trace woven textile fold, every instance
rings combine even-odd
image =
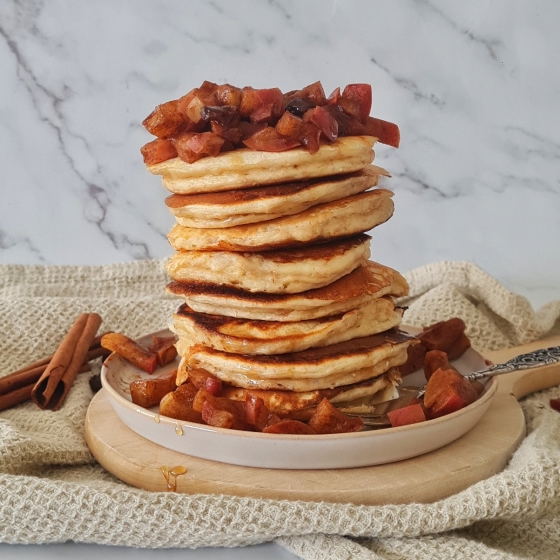
[[[58,412],[40,411],[30,402],[0,413],[0,541],[9,543],[82,542],[147,547],[241,546],[274,540],[304,559],[333,558],[386,559],[437,558],[557,558],[560,545],[560,414],[547,406],[550,398],[560,396],[558,387],[525,398],[523,404],[529,433],[504,471],[438,503],[372,506],[263,500],[223,496],[150,493],[126,485],[105,471],[91,456],[83,438],[84,418],[92,393],[88,380],[93,373],[80,374],[62,408]],[[120,330],[134,337],[166,327],[178,302],[164,293],[166,278],[160,261],[140,261],[100,267],[52,267],[0,265],[0,377],[53,351],[78,313],[95,311],[103,317],[102,330]],[[410,295],[400,303],[408,307],[403,321],[418,326],[455,316],[464,318],[473,345],[480,350],[518,345],[559,330],[560,302],[552,302],[535,312],[524,298],[512,293],[473,264],[465,262],[443,262],[416,269],[406,275],[411,287]],[[181,527],[180,531],[169,531],[169,527]]]

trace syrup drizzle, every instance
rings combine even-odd
[[[167,485],[167,492],[176,492],[177,488],[177,477],[186,474],[187,470],[184,466],[177,466],[169,468],[166,466],[161,466],[160,469],[166,481]]]

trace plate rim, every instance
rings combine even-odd
[[[111,384],[107,377],[109,368],[115,360],[125,360],[114,352],[103,361],[100,375],[102,387],[106,390],[110,399],[129,410],[150,418],[156,423],[169,425],[175,428],[178,424],[182,428],[218,434],[222,436],[232,436],[257,440],[298,442],[303,441],[307,442],[318,441],[358,439],[380,437],[405,432],[423,430],[427,427],[449,422],[463,415],[470,414],[479,407],[484,406],[493,398],[497,390],[498,384],[496,377],[489,378],[483,393],[475,402],[459,410],[444,416],[409,425],[356,432],[349,432],[333,434],[307,434],[303,435],[291,434],[266,434],[259,432],[222,428],[171,418],[137,405],[122,396]],[[173,334],[167,329],[163,329],[137,337],[137,341],[147,337]],[[477,350],[470,348],[483,360],[487,360]],[[401,329],[407,331],[414,328],[401,325]],[[135,367],[131,363],[129,367]]]

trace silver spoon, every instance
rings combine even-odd
[[[402,386],[398,388],[399,395],[397,398],[364,407],[364,403],[346,403],[338,409],[350,416],[358,416],[362,418],[365,426],[373,428],[391,426],[387,413],[410,404],[413,400],[422,398],[425,392],[426,384],[422,387]],[[464,378],[470,381],[478,380],[492,377],[515,371],[548,365],[560,361],[560,346],[556,346],[525,353],[517,356],[503,363],[492,365],[487,368],[464,375]]]

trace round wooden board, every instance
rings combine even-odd
[[[176,491],[182,493],[204,493],[234,495],[244,497],[349,503],[368,505],[393,503],[430,502],[449,496],[502,470],[526,433],[524,417],[517,399],[524,394],[560,383],[560,369],[557,364],[513,374],[500,378],[497,392],[486,414],[472,430],[454,442],[436,451],[397,463],[350,469],[324,470],[283,470],[242,467],[200,459],[169,450],[147,440],[132,431],[117,417],[103,389],[94,397],[87,412],[85,430],[87,444],[98,462],[116,477],[134,486],[152,491]],[[490,356],[494,362],[501,361],[528,349],[524,347],[495,353]],[[539,347],[548,346],[540,342]]]

